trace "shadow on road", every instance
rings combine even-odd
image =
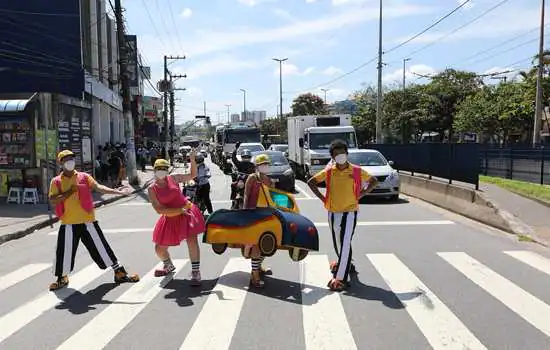
[[[213,292],[212,290],[215,286],[217,282],[217,279],[207,280],[202,280],[201,286],[192,286],[190,280],[184,280],[174,279],[167,284],[163,289],[173,290],[163,297],[166,299],[173,299],[179,307],[186,307],[194,305],[193,299],[207,296],[213,293],[218,295],[219,299],[223,300],[224,298],[223,294],[218,292]]]
[[[409,203],[409,201],[403,198],[399,198],[398,200],[391,200],[384,198],[367,197],[363,197],[360,201],[360,204],[377,204],[392,205],[405,204]]]
[[[137,303],[129,303],[115,302],[107,300],[103,300],[106,294],[116,288],[117,284],[113,283],[104,283],[84,294],[76,290],[72,290],[73,294],[55,307],[55,309],[63,310],[67,310],[73,314],[83,314],[96,309],[95,305],[124,304],[139,304]],[[64,294],[68,291],[64,290]]]

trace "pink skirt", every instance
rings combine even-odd
[[[199,209],[195,206],[190,210],[192,215],[181,215],[172,217],[168,217],[163,215],[158,219],[153,232],[153,242],[158,245],[163,246],[176,246],[180,245],[182,241],[190,237],[192,237],[204,232],[205,228],[205,221],[203,216]]]

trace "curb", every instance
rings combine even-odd
[[[52,217],[51,219],[47,219],[43,221],[37,223],[25,229],[12,233],[0,236],[0,245],[9,241],[19,239],[31,234],[36,231],[59,222],[59,217]],[[154,179],[151,178],[138,188],[133,190],[129,195],[116,196],[105,200],[94,202],[94,208],[98,208],[112,203],[124,198],[142,191],[148,187]],[[170,173],[172,173],[175,168],[171,168]]]

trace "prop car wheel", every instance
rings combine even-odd
[[[296,248],[292,248],[288,250],[291,260],[298,262],[306,258],[308,254],[308,250]]]
[[[215,253],[219,255],[223,254],[226,250],[228,246],[227,244],[219,243],[214,243],[213,245],[212,243],[212,248]]]
[[[247,257],[245,250],[245,247],[243,247],[245,246],[241,247],[241,252],[242,256],[246,259],[249,259],[250,258],[249,254]]]
[[[277,250],[277,242],[276,238],[274,234],[270,232],[264,232],[260,237],[258,243],[261,255],[269,257],[274,255]]]

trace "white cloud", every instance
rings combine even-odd
[[[331,76],[344,73],[343,72],[343,70],[339,68],[332,66],[331,66],[327,68],[321,73],[325,75]]]
[[[303,76],[311,74],[314,70],[314,68],[313,67],[309,67],[302,71],[295,65],[287,63],[282,64],[282,74],[287,76],[296,75],[301,75]],[[278,67],[274,71],[274,76],[279,76],[280,72]]]
[[[273,13],[278,17],[282,19],[287,20],[293,22],[298,20],[293,16],[286,10],[278,8],[274,9],[273,8]]]
[[[506,73],[505,73],[493,76],[493,78],[489,77],[487,77],[484,81],[489,84],[494,83],[498,83],[500,80],[496,77],[504,77],[509,81],[516,80],[518,77],[519,72],[513,68],[511,67],[503,67],[495,66],[482,73],[485,74],[491,74],[503,72],[508,72]]]
[[[238,0],[238,2],[244,5],[249,6],[254,6],[258,3],[257,2],[256,0]]]
[[[408,83],[409,82],[416,80],[420,77],[419,75],[425,76],[429,76],[435,74],[436,70],[429,66],[422,64],[418,64],[416,65],[412,65],[406,68],[405,76]],[[396,70],[391,73],[384,75],[382,79],[384,83],[394,83],[398,82],[400,84],[402,83],[403,73],[403,68]]]
[[[306,0],[306,3],[312,3],[316,2],[316,0]]]
[[[473,1],[469,1],[466,5],[463,6],[463,9],[469,9],[473,8],[476,4],[477,3]],[[459,5],[464,3],[467,0],[456,0]]]
[[[181,17],[186,18],[187,18],[191,17],[193,13],[191,9],[190,8],[186,8],[182,11],[181,15]]]
[[[303,37],[310,37],[315,34],[325,33],[361,23],[377,19],[378,13],[374,8],[362,8],[329,15],[311,20],[297,22],[273,28],[250,28],[246,30],[237,31],[228,29],[222,32],[210,32],[204,31],[195,36],[192,40],[183,42],[183,46],[188,48],[190,57],[222,51],[233,50],[243,46],[263,43],[282,42],[297,39]],[[387,19],[404,17],[431,12],[433,9],[425,6],[404,5],[400,6],[387,6],[384,16]],[[157,37],[144,35],[140,39],[140,47],[150,61],[156,60],[156,62],[162,61],[162,57],[157,53],[165,51]]]

